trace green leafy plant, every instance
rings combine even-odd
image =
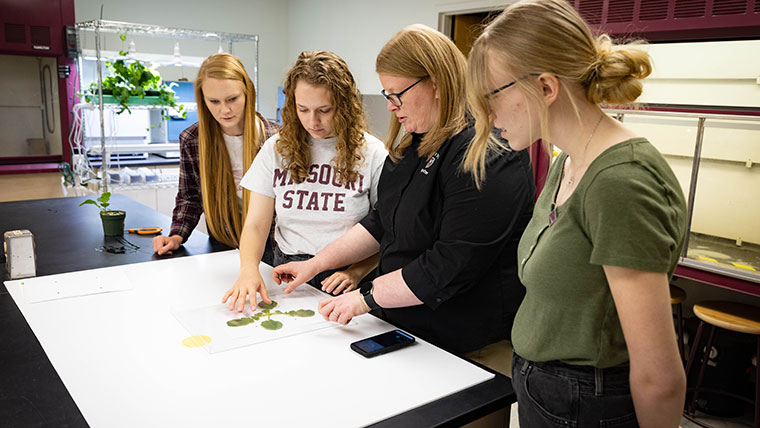
[[[278,304],[276,301],[272,300],[272,303],[268,304],[262,301],[259,302],[257,306],[263,309],[263,311],[257,312],[250,316],[227,321],[227,325],[230,327],[239,327],[251,324],[264,317],[268,318],[260,324],[262,327],[269,330],[277,330],[283,327],[283,323],[279,321],[271,319],[271,316],[278,315],[285,315],[295,317],[311,317],[316,314],[313,310],[306,309],[292,310],[287,312],[283,312],[278,310],[272,311]]]
[[[100,212],[104,213],[108,212],[112,212],[114,211],[107,208],[110,206],[110,200],[111,192],[103,192],[96,200],[88,199],[79,204],[79,206],[84,206],[82,205],[89,204],[94,205],[99,208]]]
[[[131,113],[129,102],[132,97],[136,97],[142,99],[146,96],[157,96],[156,104],[174,108],[183,118],[187,117],[184,105],[176,102],[175,93],[173,89],[176,83],[168,85],[162,82],[160,75],[156,70],[146,67],[142,61],[121,58],[112,62],[107,60],[106,64],[109,75],[102,80],[102,89],[104,94],[109,94],[119,103],[120,107],[116,114],[120,114],[126,111]],[[87,102],[97,99],[98,89],[98,83],[93,81],[84,95]],[[167,121],[170,117],[162,110],[162,118]],[[122,56],[127,56],[128,52],[123,49],[118,53]],[[123,43],[126,39],[126,33],[121,33],[120,37]]]

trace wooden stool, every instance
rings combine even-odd
[[[758,359],[760,359],[760,308],[739,303],[719,301],[705,301],[694,305],[693,309],[696,316],[701,319],[686,367],[686,374],[688,375],[695,358],[704,324],[710,324],[710,331],[702,363],[691,402],[687,411],[687,415],[693,417],[700,388],[706,391],[718,393],[753,404],[753,400],[730,392],[701,387],[711,348],[716,327],[757,336],[757,345]],[[754,408],[754,428],[760,428],[760,370],[756,370],[756,378]]]
[[[678,347],[681,358],[682,364],[685,360],[684,349],[684,329],[682,311],[682,303],[686,298],[686,292],[682,289],[671,284],[670,287],[670,293],[671,305],[675,307],[676,315],[676,328],[678,339]]]

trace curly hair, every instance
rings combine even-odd
[[[228,153],[223,138],[221,128],[205,104],[203,88],[204,82],[209,78],[232,80],[239,83],[244,88],[245,98],[243,145],[243,165],[244,171],[249,168],[261,145],[262,124],[256,115],[255,106],[256,94],[254,85],[240,60],[234,56],[227,53],[219,53],[210,56],[203,62],[194,83],[198,115],[198,129],[201,187],[201,194],[209,232],[217,240],[231,247],[238,247],[240,237],[250,198],[250,190],[243,189],[243,212],[241,217]]]
[[[358,167],[364,159],[361,148],[365,145],[364,133],[367,129],[361,97],[354,79],[345,62],[336,54],[326,51],[307,51],[300,54],[295,64],[287,74],[284,85],[285,103],[282,110],[283,125],[280,131],[278,140],[275,146],[294,182],[300,183],[306,179],[311,162],[311,153],[308,148],[309,134],[300,121],[297,114],[295,95],[295,88],[300,80],[311,85],[326,87],[331,95],[331,101],[335,111],[332,124],[337,137],[336,147],[337,153],[333,161],[336,174],[341,185],[358,180]]]

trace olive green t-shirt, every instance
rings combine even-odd
[[[645,138],[634,138],[610,147],[592,162],[573,193],[556,211],[555,221],[550,226],[550,214],[561,179],[566,154],[561,154],[551,166],[545,187],[536,203],[532,219],[523,235],[518,248],[518,274],[527,291],[514,321],[512,339],[515,352],[524,358],[534,361],[559,360],[566,363],[604,368],[626,363],[629,358],[615,305],[602,265],[618,266],[653,272],[667,272],[670,278],[674,270],[684,243],[686,224],[686,208],[680,184],[664,158]]]

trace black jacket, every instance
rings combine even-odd
[[[401,268],[403,278],[411,290],[424,304],[412,307],[380,310],[380,316],[390,322],[441,347],[460,353],[466,353],[509,337],[515,313],[524,296],[524,290],[517,276],[517,244],[532,214],[535,191],[528,151],[492,154],[487,161],[486,180],[481,189],[477,189],[471,175],[462,170],[462,160],[475,131],[468,128],[446,141],[430,160],[418,156],[416,151],[423,135],[414,135],[413,142],[398,164],[387,157],[378,186],[378,201],[374,210],[360,222],[380,244],[378,276]]]

